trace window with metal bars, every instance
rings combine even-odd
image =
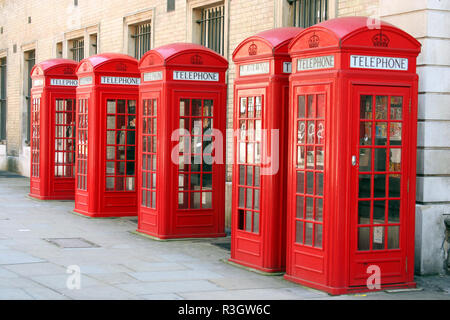
[[[145,53],[151,49],[151,21],[140,24],[134,26],[134,31],[131,37],[134,41],[134,57],[139,60]]]
[[[200,27],[200,44],[213,50],[222,55],[224,55],[224,28],[225,8],[223,4],[215,7],[201,9],[200,19],[196,21]]]
[[[24,57],[26,69],[26,73],[24,77],[24,87],[27,88],[27,96],[25,97],[27,101],[27,114],[26,131],[27,141],[26,139],[26,144],[30,144],[30,138],[31,130],[30,132],[31,110],[31,94],[32,80],[30,76],[31,71],[33,67],[35,64],[35,50],[31,50],[24,53]]]
[[[292,14],[292,26],[306,28],[318,23],[319,23],[328,19],[328,0],[288,0],[288,1],[292,7],[293,16]]]
[[[78,38],[80,39],[76,39],[72,40],[72,48],[70,49],[72,53],[72,59],[78,62],[84,59],[84,38]]]
[[[1,58],[0,61],[0,141],[5,140],[6,138],[6,58]]]

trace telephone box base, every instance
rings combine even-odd
[[[341,295],[357,293],[362,293],[382,291],[386,290],[403,289],[412,289],[416,288],[416,283],[414,282],[381,285],[379,289],[370,289],[366,286],[350,287],[331,287],[327,286],[317,283],[294,277],[287,274],[283,276],[287,280],[298,284],[325,292],[331,295]]]
[[[31,194],[28,194],[28,197],[33,199],[34,200],[48,200],[65,201],[72,201],[76,198],[74,196],[70,197],[71,196],[44,196],[33,194],[29,193]]]
[[[211,238],[218,238],[225,237],[228,235],[224,232],[225,233],[203,234],[191,234],[169,235],[159,235],[152,233],[150,233],[146,231],[141,229],[137,229],[135,233],[149,238],[158,241],[180,240],[191,240],[194,238],[200,238],[204,239]]]
[[[137,213],[128,212],[122,213],[121,212],[115,213],[100,213],[102,212],[96,213],[88,212],[75,209],[72,211],[76,214],[87,217],[92,218],[111,218],[128,217],[137,216]]]
[[[277,269],[265,268],[257,265],[253,265],[242,261],[230,258],[230,259],[226,260],[226,262],[234,266],[241,268],[243,268],[250,271],[255,272],[259,274],[271,276],[277,276],[286,274],[284,269]]]

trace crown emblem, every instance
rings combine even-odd
[[[379,47],[388,47],[390,41],[389,37],[382,33],[381,29],[380,32],[380,33],[375,35],[372,39],[373,43],[374,46]]]
[[[203,63],[203,60],[201,56],[196,54],[191,57],[191,64],[200,65],[204,64]]]
[[[68,67],[64,69],[63,72],[65,74],[72,74],[73,73],[73,69]]]
[[[315,48],[319,47],[320,41],[320,40],[319,36],[315,35],[315,33],[309,38],[308,43],[310,48]]]
[[[116,66],[116,70],[119,71],[125,71],[127,70],[127,66],[123,63],[118,63]]]
[[[257,54],[257,45],[255,45],[254,43],[250,45],[248,49],[249,56],[250,55],[252,56]]]
[[[82,68],[83,71],[87,71],[88,70],[88,66],[87,63],[83,63],[81,68]]]
[[[154,58],[152,55],[150,58],[149,56],[148,63],[149,65],[153,65],[154,63]]]

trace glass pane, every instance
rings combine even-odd
[[[251,232],[252,230],[252,212],[250,211],[246,211],[245,218],[245,231]]]
[[[253,186],[253,167],[251,166],[247,166],[247,181],[246,185],[249,186]]]
[[[375,165],[374,171],[382,172],[386,171],[386,149],[382,148],[384,149],[375,149],[375,156],[374,167]]]
[[[400,227],[398,226],[389,226],[388,229],[388,249],[399,249],[400,229]]]
[[[358,229],[358,250],[361,251],[365,251],[370,250],[370,227],[362,227]]]
[[[198,99],[193,99],[192,102],[192,111],[191,115],[195,117],[201,117],[202,113],[202,100]]]
[[[371,175],[360,175],[359,178],[359,198],[371,198]]]
[[[321,222],[323,219],[323,199],[316,199],[315,216],[315,221],[317,221]]]
[[[296,203],[296,217],[300,219],[303,219],[304,217],[304,197],[302,196],[297,196]]]
[[[212,193],[210,192],[203,192],[202,195],[202,208],[207,209],[213,208],[212,207]]]
[[[190,114],[190,103],[189,99],[181,99],[180,102],[180,116],[189,116]]]
[[[382,200],[384,201],[374,201],[373,216],[373,224],[383,224],[386,222],[385,221],[386,201]]]
[[[389,178],[389,197],[392,198],[398,198],[400,197],[401,183],[401,176],[399,175],[390,175]]]
[[[361,172],[370,172],[372,167],[371,161],[372,163],[371,151],[373,150],[369,149],[360,149],[360,153],[359,166]]]
[[[314,195],[314,173],[312,172],[307,172],[306,175],[306,194]]]
[[[199,209],[200,207],[200,199],[201,193],[199,192],[194,192],[196,193],[191,193],[191,199],[190,208],[195,209]]]
[[[369,95],[362,95],[361,98],[361,102],[360,115],[361,119],[373,119],[373,105],[372,107],[373,101],[373,97]]]
[[[106,162],[106,174],[110,176],[113,175],[114,175],[115,171],[114,172],[114,167],[115,163],[110,161],[108,162]]]
[[[387,145],[387,123],[383,122],[378,122],[380,123],[376,123],[375,131],[376,135],[375,141],[375,145],[380,146],[381,146]]]
[[[316,135],[317,139],[316,143],[319,144],[324,144],[325,140],[325,126],[323,121],[319,121],[317,122],[316,131]]]
[[[316,175],[315,194],[322,197],[324,188],[323,183],[323,173],[317,173]]]
[[[205,116],[212,117],[213,115],[213,100],[204,100],[203,115]]]
[[[253,232],[255,233],[259,233],[259,213],[255,212],[253,214]]]
[[[388,215],[388,223],[400,223],[400,200],[389,200]]]
[[[317,95],[317,118],[322,119],[326,118],[325,117],[325,95],[323,94],[319,94],[321,95]]]
[[[126,101],[124,100],[117,100],[117,113],[124,114],[126,113]]]
[[[115,160],[115,147],[107,147],[106,154],[106,159],[111,160]]]
[[[239,162],[242,163],[246,163],[246,143],[241,142],[240,144],[239,142]]]
[[[239,194],[238,198],[239,202],[238,206],[242,208],[245,207],[245,188],[239,188]]]
[[[314,243],[314,247],[318,248],[322,248],[322,225],[318,224],[315,224]]]
[[[391,115],[391,120],[402,120],[402,113],[403,101],[403,97],[399,96],[394,96],[392,97],[391,98],[391,112],[390,117]]]
[[[316,147],[316,170],[323,170],[324,168],[324,148],[322,147]]]
[[[305,173],[300,171],[301,172],[297,172],[297,193],[302,194],[304,194],[304,185]]]
[[[312,146],[308,146],[307,149],[307,162],[306,160],[307,168],[310,169],[314,169],[315,162],[314,153],[314,147]]]
[[[307,144],[314,144],[315,142],[315,122],[313,121],[308,121],[307,124]]]
[[[373,250],[384,250],[385,248],[385,227],[374,227],[373,230]]]
[[[114,177],[107,177],[106,180],[106,190],[110,191],[113,190],[114,190]]]
[[[260,168],[261,167],[257,166],[255,168],[255,176],[254,181],[255,179],[255,184],[253,184],[257,187],[261,186],[260,185]]]
[[[245,118],[246,116],[246,112],[247,98],[241,98],[240,103],[240,116],[241,118]]]
[[[303,146],[298,146],[297,149],[297,167],[300,169],[305,169],[305,147]]]
[[[361,122],[360,125],[360,144],[361,146],[365,146],[372,145],[372,122]]]
[[[360,201],[358,204],[358,224],[363,225],[371,224],[370,223],[371,203],[370,201]]]
[[[306,114],[305,110],[305,96],[298,96],[298,118],[305,118]]]
[[[248,118],[253,118],[254,116],[254,110],[255,112],[254,103],[254,99],[253,97],[249,97],[248,100],[248,109],[247,107],[248,114]]]
[[[186,195],[189,193],[178,192],[178,207],[181,209],[186,209],[188,206],[188,199]]]
[[[260,208],[260,191],[259,189],[255,189],[254,192],[254,208],[255,210],[259,210]]]
[[[253,205],[252,203],[253,199],[252,198],[253,194],[253,190],[251,189],[247,189],[246,192],[246,208],[253,209]]]
[[[375,175],[374,178],[374,198],[385,198],[386,196],[386,175]]]
[[[299,221],[297,221],[296,224],[296,243],[301,244],[303,244],[303,222]]]
[[[261,118],[262,104],[262,98],[261,96],[257,96],[256,98],[255,96],[255,117],[257,118]]]
[[[239,165],[239,185],[245,185],[245,170],[246,170],[244,165]]]
[[[128,103],[128,114],[132,115],[136,114],[136,101],[134,100],[129,100]]]
[[[313,118],[315,117],[315,113],[314,106],[313,107],[314,96],[312,95],[308,95],[307,98],[307,118]]]
[[[115,121],[116,117],[114,116],[107,116],[107,129],[115,129],[116,127],[116,119]]]
[[[244,211],[242,210],[238,210],[238,228],[239,230],[243,230],[244,228]]]
[[[107,113],[110,114],[115,114],[116,112],[116,105],[115,100],[107,100]]]
[[[248,143],[247,146],[247,163],[251,164],[255,163],[254,160],[254,152],[253,143]]]
[[[391,123],[390,126],[390,144],[393,146],[401,145],[402,133],[402,124],[400,123]]]
[[[386,96],[377,96],[376,99],[376,110],[375,119],[378,120],[386,120],[388,119],[387,114],[388,116],[388,97]]]
[[[313,234],[313,224],[311,223],[305,223],[305,245],[307,245],[312,246]]]
[[[202,189],[211,190],[212,190],[212,174],[203,174],[202,177]]]
[[[256,120],[255,123],[255,141],[262,141],[262,133],[261,120]]]
[[[402,150],[400,149],[390,149],[389,164],[389,171],[394,172],[400,172],[401,170],[401,156]]]
[[[306,212],[305,219],[309,220],[313,220],[314,208],[313,209],[314,202],[314,198],[307,197],[306,200]]]
[[[306,126],[304,121],[298,121],[298,129],[297,136],[298,144],[305,144],[306,138]]]

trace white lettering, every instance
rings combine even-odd
[[[270,71],[270,66],[269,62],[261,62],[263,63],[259,63],[244,65],[240,66],[240,76],[258,75],[261,74],[268,74]]]
[[[140,78],[124,77],[118,77],[106,76],[102,76],[101,79],[101,84],[123,85],[139,85],[140,83]]]
[[[173,71],[173,79],[175,80],[196,81],[209,81],[218,82],[219,80],[219,73],[213,72],[205,72],[185,71]]]
[[[163,76],[162,71],[158,71],[156,72],[152,72],[144,73],[143,78],[144,82],[157,81],[162,80],[163,78]]]
[[[79,85],[87,85],[92,84],[92,77],[82,77],[84,78],[80,78],[79,81]]]
[[[50,81],[50,85],[55,86],[78,86],[78,80],[72,79],[51,79]]]
[[[350,67],[353,68],[370,69],[387,70],[408,71],[408,58],[385,57],[369,56],[365,56],[351,55],[350,60]]]
[[[329,55],[331,56],[311,57],[313,58],[298,59],[297,64],[297,70],[300,71],[318,70],[323,69],[330,69],[335,67],[335,59],[333,55]]]

